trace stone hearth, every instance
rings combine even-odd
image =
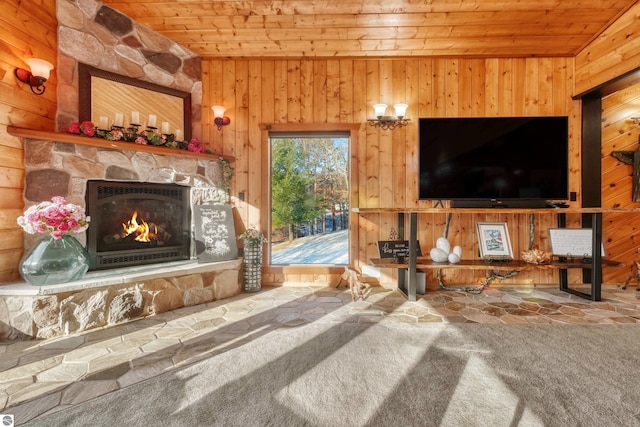
[[[33,286],[23,283],[18,283],[0,287],[0,340],[7,340],[54,337],[112,325],[189,306],[197,305],[230,297],[241,293],[238,278],[241,259],[200,265],[194,261],[177,262],[156,266],[133,267],[97,272],[90,272],[81,280],[64,284],[44,286]]]
[[[90,272],[82,280],[65,284],[37,287],[22,282],[0,287],[0,339],[48,338],[111,325],[188,306],[206,303],[235,295],[241,292],[239,278],[240,260],[236,260],[199,264],[193,254],[191,260],[154,265]],[[11,128],[7,130],[14,135],[23,137],[25,150],[25,208],[54,196],[64,196],[70,202],[85,206],[86,181],[92,179],[143,182],[172,183],[190,187],[191,204],[225,203],[228,197],[225,179],[225,161],[213,155],[196,154],[175,149],[141,146],[131,143],[115,143],[95,138]],[[25,251],[31,248],[39,236],[25,235]],[[75,235],[84,244],[84,235]]]

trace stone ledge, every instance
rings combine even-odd
[[[59,285],[33,286],[21,282],[0,287],[0,340],[35,339],[56,337],[82,332],[86,330],[113,325],[177,309],[182,307],[202,304],[231,297],[241,292],[239,277],[242,259],[228,261],[200,264],[194,261],[169,263],[159,266],[130,267],[100,272],[92,272],[79,281]]]
[[[239,269],[243,259],[239,258],[235,260],[207,263],[198,263],[194,260],[169,262],[161,265],[155,264],[151,265],[128,267],[99,271],[88,272],[83,278],[77,281],[55,285],[35,286],[22,281],[0,286],[0,297],[7,296],[30,296],[54,294],[64,292],[71,292],[105,286],[123,284],[131,282],[176,276],[231,269]]]

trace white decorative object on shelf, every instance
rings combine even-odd
[[[446,262],[448,259],[448,254],[441,249],[437,248],[432,248],[430,252],[431,259],[435,262]]]
[[[460,262],[460,257],[457,255],[453,253],[450,253],[448,256],[448,261],[452,264],[456,264]]]
[[[451,247],[449,242],[447,238],[443,237],[439,237],[436,242],[436,248],[440,249],[441,250],[447,254],[450,252]]]
[[[451,264],[456,264],[460,262],[462,255],[462,250],[461,246],[455,246],[453,249],[452,253],[450,253],[448,259]]]
[[[447,261],[452,264],[456,264],[460,262],[462,254],[462,248],[459,246],[455,246],[452,252],[450,243],[447,238],[443,237],[439,237],[436,242],[436,247],[431,249],[430,254],[433,261],[438,263],[447,262]]]

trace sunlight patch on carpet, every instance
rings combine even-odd
[[[347,342],[340,348],[312,366],[304,373],[275,394],[275,399],[301,418],[320,425],[364,425],[390,397],[396,388],[422,359],[437,338],[437,333],[412,345],[407,345],[408,336],[404,335],[400,338],[391,334],[383,334],[373,326]],[[407,346],[413,347],[411,351],[407,351]]]
[[[513,425],[544,426],[543,421],[534,414],[526,407],[526,403],[521,400],[499,376],[495,371],[480,358],[472,354],[469,358],[453,394],[442,421],[442,425],[454,425],[460,422],[462,416],[471,422],[479,419],[486,420],[491,419],[494,425]]]

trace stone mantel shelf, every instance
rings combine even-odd
[[[155,154],[175,156],[189,157],[208,160],[217,160],[221,158],[228,162],[233,162],[235,158],[218,154],[196,153],[181,149],[149,145],[136,144],[132,142],[112,141],[96,137],[89,137],[73,134],[57,132],[52,132],[8,126],[7,131],[10,135],[29,139],[76,144],[101,148],[148,152]]]
[[[207,263],[199,263],[195,260],[169,262],[161,265],[150,265],[126,267],[114,269],[88,272],[83,278],[73,282],[51,285],[39,286],[31,285],[23,281],[0,286],[0,296],[15,296],[44,295],[102,287],[161,278],[173,277],[205,272],[233,269],[240,269],[242,258],[232,260]]]

